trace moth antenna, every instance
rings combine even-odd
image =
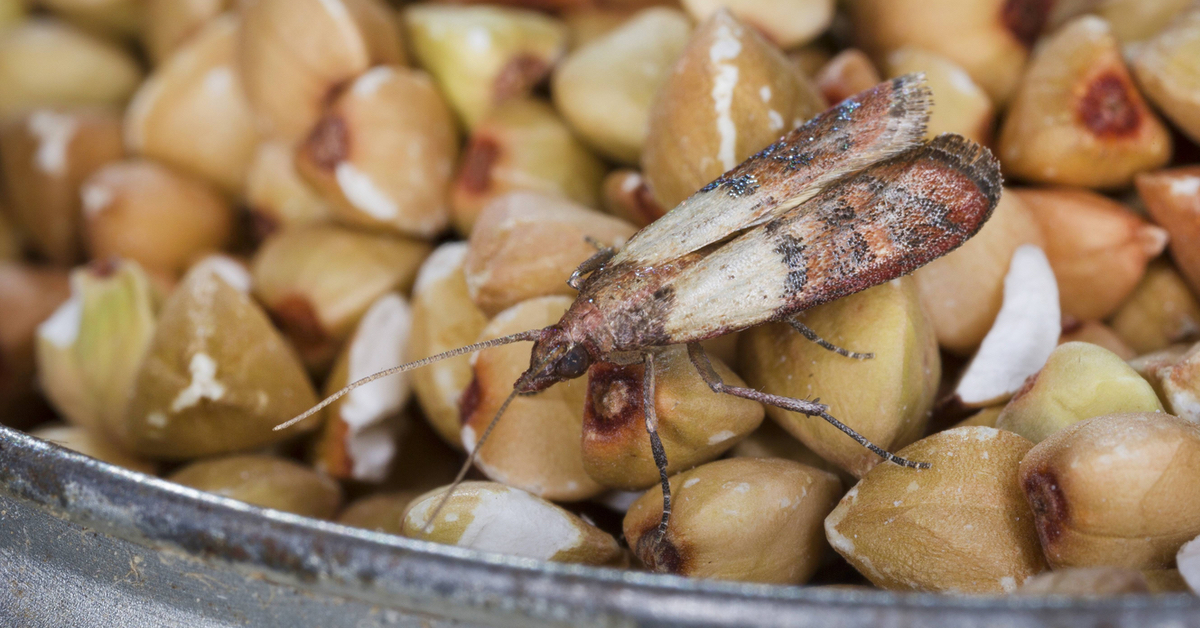
[[[515,384],[513,390],[501,405],[496,414],[487,426],[475,444],[446,493],[441,498],[422,528],[422,533],[428,533],[436,518],[467,474],[475,461],[477,453],[482,447],[511,402],[518,394]]]
[[[276,431],[284,429],[301,421],[320,411],[346,394],[361,386],[381,378],[415,369],[441,360],[492,347],[522,341],[533,341],[540,337],[542,330],[528,330],[522,332],[461,347],[381,371],[353,382],[345,386],[305,412],[273,428]]]

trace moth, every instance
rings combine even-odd
[[[837,420],[817,401],[789,398],[724,383],[698,342],[770,321],[786,321],[807,338],[851,358],[869,358],[829,344],[794,318],[798,312],[904,275],[958,247],[981,228],[998,202],[1002,187],[998,163],[987,149],[958,135],[946,134],[925,143],[932,96],[922,74],[884,82],[822,113],[709,184],[656,221],[639,231],[619,250],[603,248],[573,271],[568,281],[579,295],[557,324],[463,347],[384,371],[354,383],[286,425],[311,415],[358,385],[446,358],[517,341],[533,341],[530,364],[477,442],[455,484],[460,481],[514,396],[538,393],[556,383],[585,375],[592,363],[644,364],[644,421],[663,491],[663,514],[656,533],[645,535],[638,555],[655,555],[667,532],[672,508],[666,457],[658,432],[654,406],[654,347],[685,343],[693,365],[713,392],[742,397],[828,421],[887,461],[910,467],[928,466],[889,454]]]

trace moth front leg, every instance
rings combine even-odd
[[[787,322],[798,332],[806,338],[821,347],[838,354],[849,358],[862,360],[875,358],[873,353],[859,353],[850,351],[828,342],[817,335],[815,331],[805,325],[794,317],[787,319]]]
[[[807,415],[820,417],[848,435],[861,445],[867,448],[884,459],[899,465],[914,468],[929,468],[929,463],[915,462],[896,456],[872,443],[852,429],[839,421],[828,413],[828,406],[816,402],[769,394],[748,388],[726,385],[713,368],[707,355],[698,343],[687,343],[688,351],[690,359],[702,378],[713,392],[727,394],[757,401],[764,404]]]
[[[646,429],[649,436],[653,457],[659,472],[663,496],[662,516],[656,531],[643,535],[638,544],[637,553],[642,557],[652,556],[654,560],[648,562],[654,565],[661,564],[660,556],[668,530],[671,511],[671,495],[667,469],[667,457],[657,430],[658,424],[655,407],[655,378],[654,355],[650,350],[642,353],[644,366],[643,385],[643,409]]]
[[[585,239],[590,243],[598,248],[598,251],[578,266],[573,272],[567,281],[568,285],[574,289],[579,290],[584,276],[602,267],[615,256],[617,250],[613,247],[603,247],[596,241],[589,237]]]

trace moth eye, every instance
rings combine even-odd
[[[576,345],[559,360],[556,366],[556,370],[561,377],[568,378],[575,378],[583,375],[587,370],[590,364],[589,356],[583,346]]]

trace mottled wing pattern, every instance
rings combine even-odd
[[[1001,194],[1000,167],[987,149],[958,135],[942,135],[927,144],[862,170],[823,192],[789,214],[749,231],[682,269],[655,296],[670,301],[670,306],[657,308],[665,319],[656,330],[661,336],[656,344],[689,342],[775,320],[903,275],[954,249],[978,231],[990,215]]]
[[[631,263],[650,266],[672,260],[783,214],[817,194],[822,187],[868,165],[907,150],[924,139],[929,115],[930,93],[923,74],[913,74],[885,82],[822,113],[725,174],[637,233],[610,263]]]

